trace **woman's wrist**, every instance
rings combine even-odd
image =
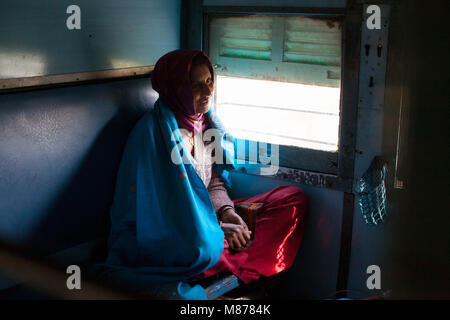
[[[222,220],[223,218],[224,213],[228,210],[230,209],[234,212],[235,212],[234,207],[233,207],[229,205],[225,205],[221,207],[218,211],[217,215],[219,220]]]

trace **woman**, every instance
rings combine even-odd
[[[246,199],[231,200],[226,192],[230,185],[228,173],[233,168],[232,142],[215,115],[209,108],[214,86],[214,72],[209,58],[201,51],[175,50],[159,59],[152,74],[152,86],[160,95],[155,107],[140,119],[129,136],[119,169],[114,199],[111,209],[111,228],[108,257],[102,275],[106,281],[119,285],[126,285],[136,291],[150,294],[156,298],[207,299],[204,290],[198,285],[190,285],[192,279],[205,278],[223,271],[231,272],[247,283],[261,275],[269,276],[291,266],[302,239],[307,217],[307,198],[300,188],[292,186],[282,186],[264,194]],[[234,210],[234,204],[243,201],[264,203],[257,220],[254,242],[248,249],[232,255],[229,249],[242,250],[250,239],[251,233],[243,220]],[[201,136],[209,129],[216,129],[220,134],[214,142],[204,142]],[[223,161],[213,161],[213,149],[219,145]]]

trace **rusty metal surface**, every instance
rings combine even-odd
[[[248,164],[246,165],[237,165],[237,172],[258,176],[262,176],[270,178],[293,182],[298,184],[342,191],[346,192],[350,192],[352,187],[352,179],[342,179],[336,175],[291,168],[279,167],[276,173],[272,175],[263,175],[261,169],[265,165],[253,164]]]

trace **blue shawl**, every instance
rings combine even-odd
[[[191,285],[189,279],[215,265],[219,259],[223,250],[224,235],[220,227],[207,189],[189,159],[185,156],[186,152],[174,114],[159,97],[153,109],[147,112],[138,122],[130,134],[120,164],[113,203],[110,211],[111,229],[108,246],[108,257],[101,277],[109,283],[128,287],[137,292],[147,293],[155,298],[170,299],[207,299],[204,289],[198,285]],[[227,171],[234,169],[233,140],[224,130],[215,113],[211,109],[206,115],[211,125],[221,133],[220,144],[223,155],[223,164],[217,164],[216,168],[227,186],[231,186]]]

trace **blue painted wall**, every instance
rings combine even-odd
[[[34,252],[47,254],[108,234],[108,211],[112,198],[116,173],[125,141],[131,128],[135,122],[155,101],[157,94],[151,88],[151,82],[148,78],[124,81],[11,94],[0,96],[0,237],[10,243],[32,248]]]
[[[80,0],[76,1],[62,0],[37,1],[27,0],[1,0],[0,7],[0,79],[47,75],[152,65],[166,52],[179,48],[180,28],[180,0],[130,0],[126,1],[116,0]],[[73,4],[79,5],[81,12],[81,30],[69,30],[66,26],[66,21],[71,14],[66,14],[66,9]]]

